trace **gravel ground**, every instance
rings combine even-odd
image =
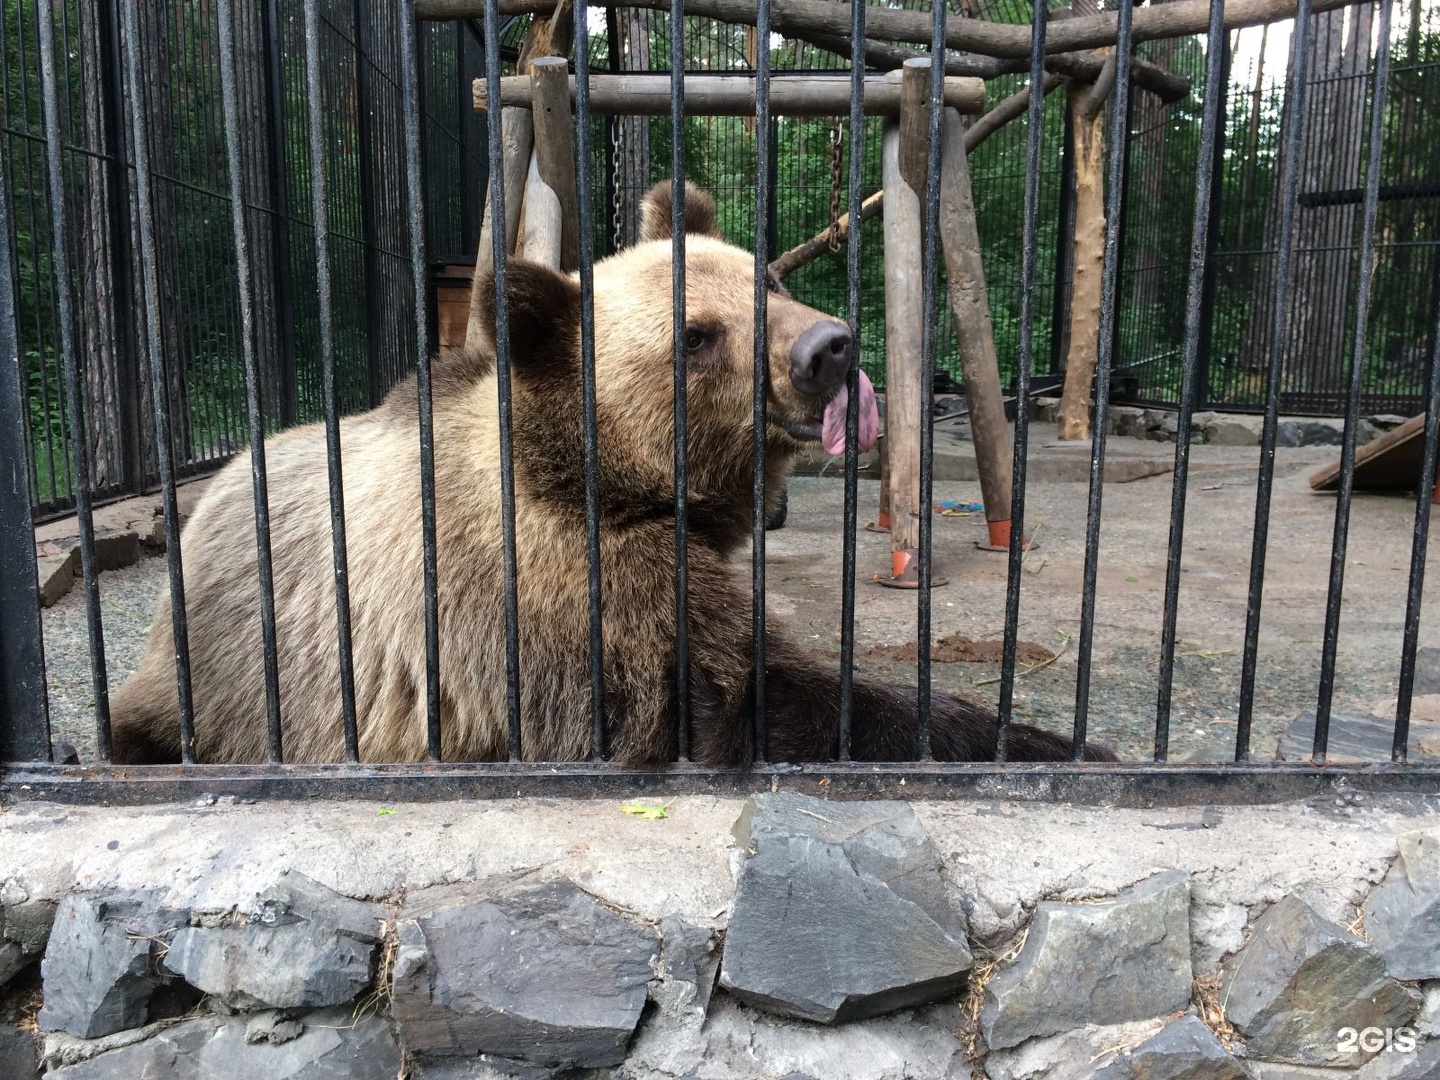
[[[1171,759],[1227,761],[1233,751],[1255,492],[1255,449],[1194,448],[1181,594],[1171,741]],[[1089,707],[1091,735],[1131,759],[1150,757],[1155,720],[1162,597],[1167,561],[1170,476],[1106,486]],[[1305,481],[1313,469],[1335,457],[1334,448],[1301,448],[1278,451],[1258,671],[1253,746],[1257,755],[1271,756],[1281,731],[1315,707],[1335,499],[1311,493]],[[1393,717],[1414,509],[1412,497],[1355,496],[1335,690],[1336,712]],[[1064,732],[1073,723],[1086,496],[1084,483],[1032,484],[1027,495],[1027,518],[1040,543],[1024,563],[1020,637],[1059,656],[1016,681],[1016,717]],[[767,536],[769,611],[818,652],[838,657],[843,484],[829,477],[793,479],[788,527]],[[1006,557],[974,546],[985,535],[982,514],[934,518],[935,566],[950,582],[933,593],[934,638],[957,633],[984,642],[1000,640],[1003,631]],[[857,668],[895,680],[915,682],[916,595],[878,587],[872,578],[889,565],[889,538],[862,529],[875,513],[878,485],[861,480],[857,576]],[[78,588],[44,614],[53,735],[73,742],[86,760],[94,759],[93,703],[84,605]],[[107,667],[114,686],[137,666],[156,596],[165,583],[164,559],[101,575]],[[933,666],[935,685],[994,705],[998,696],[998,663],[941,661]],[[1417,740],[1440,735],[1440,711],[1417,700]],[[936,499],[978,500],[976,483],[937,483]],[[1433,616],[1422,624],[1421,647],[1440,647],[1440,631]],[[1425,610],[1434,611],[1437,574],[1430,574]],[[737,572],[748,573],[748,552],[737,559]],[[913,647],[908,661],[894,655],[907,642]],[[1154,444],[1157,456],[1173,454],[1171,447]]]

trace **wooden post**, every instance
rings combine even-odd
[[[921,423],[923,301],[922,216],[927,157],[928,59],[907,61],[899,75],[902,93],[900,121],[887,124],[883,135],[882,152],[887,361],[885,454],[887,463],[892,555],[890,577],[880,576],[883,584],[914,588],[918,585]]]
[[[563,213],[560,200],[555,191],[541,178],[538,153],[532,156],[525,189],[525,210],[523,256],[526,260],[559,269],[562,262]]]
[[[557,212],[559,259],[555,265],[566,272],[576,270],[579,264],[578,211],[575,178],[572,113],[566,60],[559,57],[543,57],[533,60],[531,69],[532,109],[536,174],[549,193],[545,198],[554,200],[554,206],[546,208],[546,214]],[[527,252],[531,252],[530,239],[534,226],[527,210]]]
[[[1004,410],[995,344],[966,152],[964,126],[958,114],[947,109],[945,116],[939,222],[948,280],[948,291],[964,378],[974,446],[991,547],[1009,550],[1012,490],[1010,439]]]
[[[500,180],[505,197],[505,253],[515,253],[519,235],[524,191],[533,148],[532,114],[529,108],[506,108],[499,111],[502,130],[502,167]],[[538,17],[533,20],[522,45],[518,65],[519,70],[527,71],[534,57],[568,54],[571,42],[572,6],[570,0],[560,0],[548,19]],[[467,349],[480,345],[480,312],[492,302],[481,282],[483,271],[492,267],[493,233],[490,208],[491,192],[487,191],[472,283],[470,316],[466,336]],[[491,177],[492,190],[496,178]]]
[[[1091,434],[1090,401],[1098,357],[1106,219],[1104,192],[1104,102],[1113,83],[1113,53],[1105,65],[1110,77],[1088,85],[1072,85],[1068,88],[1075,145],[1075,194],[1073,260],[1069,345],[1058,427],[1059,440],[1088,439]]]

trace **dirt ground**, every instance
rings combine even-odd
[[[1233,755],[1258,450],[1197,445],[1193,450],[1171,732],[1171,760],[1222,761]],[[1151,757],[1172,478],[1167,474],[1105,486],[1090,700],[1090,736],[1134,760]],[[1336,459],[1336,447],[1278,450],[1261,633],[1253,747],[1256,757],[1273,757],[1280,733],[1315,708],[1335,499],[1311,493],[1305,480],[1316,467]],[[1083,482],[1032,483],[1027,494],[1027,523],[1039,542],[1024,563],[1020,624],[1021,650],[1015,704],[1017,719],[1065,732],[1073,722],[1087,487]],[[1336,713],[1393,719],[1414,511],[1414,498],[1358,494],[1354,500],[1335,692]],[[998,694],[1007,558],[975,546],[986,535],[982,513],[935,516],[934,566],[949,582],[933,593],[933,635],[940,644],[933,669],[935,685],[995,706]],[[811,648],[839,662],[843,485],[834,475],[793,478],[787,527],[767,535],[768,610]],[[915,681],[916,595],[879,587],[873,577],[889,566],[889,538],[862,528],[875,517],[878,484],[861,479],[857,585],[857,669],[897,681]],[[83,759],[93,760],[93,708],[81,591],[76,589],[44,614],[53,735],[75,743]],[[134,670],[156,596],[165,581],[163,558],[101,576],[108,668],[114,686]],[[1440,745],[1440,671],[1435,671],[1440,625],[1432,614],[1421,625],[1422,663],[1415,707],[1415,742],[1421,749]],[[1173,446],[1115,438],[1117,452],[1173,460]],[[936,500],[978,501],[978,483],[948,482],[936,484]],[[1437,572],[1426,586],[1425,611],[1434,612]],[[737,558],[737,573],[749,574],[748,551]],[[1036,450],[1047,449],[1043,430],[1031,437]]]

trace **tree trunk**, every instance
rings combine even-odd
[[[1075,193],[1073,256],[1073,279],[1066,374],[1060,409],[1058,437],[1063,440],[1086,439],[1091,436],[1090,409],[1091,388],[1097,366],[1105,234],[1103,107],[1086,107],[1091,95],[1089,86],[1073,86],[1068,90],[1074,131]]]

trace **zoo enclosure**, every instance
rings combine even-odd
[[[1165,765],[1185,505],[1190,420],[1199,399],[1198,378],[1207,238],[1212,210],[1212,173],[1201,170],[1193,204],[1196,239],[1186,268],[1186,314],[1170,542],[1175,554],[1165,596],[1165,639],[1157,694],[1156,766],[939,766],[927,761],[929,589],[919,590],[919,674],[922,733],[914,766],[847,765],[842,725],[841,763],[824,766],[840,790],[859,790],[899,777],[933,789],[991,783],[995,791],[1039,788],[1058,796],[1149,797],[1169,790],[1194,798],[1261,784],[1271,791],[1315,790],[1339,775],[1357,783],[1433,786],[1434,770],[1404,763],[1440,414],[1440,366],[1434,359],[1436,328],[1431,327],[1424,465],[1416,507],[1393,766],[1357,770],[1325,765],[1356,423],[1363,387],[1364,364],[1352,363],[1347,374],[1347,435],[1326,632],[1328,653],[1321,671],[1314,767],[1249,764],[1248,713],[1253,701],[1269,497],[1288,330],[1287,305],[1294,301],[1292,262],[1298,207],[1301,206],[1296,166],[1304,141],[1297,111],[1289,115],[1280,147],[1286,177],[1276,223],[1274,308],[1267,343],[1265,448],[1255,517],[1255,556],[1251,559],[1251,617],[1246,633],[1246,663],[1240,688],[1240,730],[1234,767],[1201,768]],[[272,683],[271,733],[274,765],[253,770],[211,769],[188,762],[177,776],[168,770],[113,770],[104,765],[82,771],[48,765],[51,751],[45,717],[45,683],[36,608],[29,485],[15,482],[0,493],[0,664],[6,676],[0,698],[0,757],[13,765],[3,777],[7,790],[104,798],[166,797],[200,786],[268,793],[351,789],[426,792],[514,790],[516,783],[592,786],[607,783],[636,784],[636,774],[607,770],[602,763],[533,767],[521,761],[517,681],[522,677],[512,662],[507,673],[513,703],[510,718],[513,761],[495,766],[439,763],[439,673],[435,638],[433,474],[422,472],[428,494],[424,524],[426,559],[430,567],[426,605],[430,617],[430,710],[433,760],[420,765],[284,766],[280,720]],[[184,641],[175,481],[189,462],[177,452],[174,430],[192,415],[176,395],[167,366],[166,308],[175,306],[180,284],[164,282],[160,252],[163,176],[149,158],[158,140],[146,100],[152,82],[140,78],[145,23],[136,5],[122,5],[120,26],[110,28],[123,72],[123,108],[110,130],[118,137],[128,130],[133,154],[133,174],[128,174],[138,237],[130,291],[117,293],[116,318],[133,318],[144,326],[134,345],[144,356],[166,516],[177,643]],[[433,229],[437,210],[427,206],[422,185],[421,34],[405,4],[394,27],[395,63],[387,80],[403,151],[394,174],[403,180],[400,192],[392,192],[404,212],[391,218],[401,237],[394,249],[376,250],[409,272],[392,294],[407,296],[409,322],[397,334],[420,372],[422,401],[426,399],[432,329],[427,314],[426,221]],[[93,257],[82,248],[68,212],[64,149],[66,143],[58,89],[55,12],[47,4],[37,9],[36,38],[41,58],[42,149],[45,218],[37,226],[48,232],[57,331],[56,359],[63,369],[65,411],[70,430],[84,435],[85,394],[81,391],[83,341],[69,284],[75,261]],[[254,227],[253,192],[247,193],[244,169],[228,169],[228,196],[217,186],[212,193],[230,219],[237,264],[231,281],[238,320],[229,332],[238,336],[244,363],[246,435],[256,447],[270,425],[265,411],[267,373],[263,365],[260,338],[283,316],[284,300],[264,295],[255,252],[269,242],[277,215],[269,219],[270,229]],[[345,325],[328,284],[348,238],[324,222],[344,174],[328,151],[322,124],[307,127],[312,259],[318,279],[316,377],[320,388],[311,399],[332,428],[344,400],[345,385],[338,362]],[[1023,416],[1035,355],[1043,96],[1031,95],[1027,136],[1016,385]],[[6,461],[25,460],[29,400],[21,383],[18,286],[9,245],[0,247],[0,355],[15,358],[0,386],[0,436]],[[1110,227],[1107,235],[1096,431],[1104,433],[1118,311],[1125,126],[1113,123],[1109,158]],[[101,747],[108,747],[103,641],[101,636],[90,511],[94,494],[89,440],[71,439]],[[1363,354],[1380,192],[1381,135],[1387,87],[1389,54],[1381,52],[1370,118],[1370,165],[1363,172],[1363,237],[1355,315],[1355,354]],[[217,0],[220,137],[227,161],[245,161],[240,97],[245,20],[236,18],[239,3]],[[1087,527],[1086,585],[1082,600],[1081,683],[1076,702],[1076,745],[1084,745],[1087,690],[1084,659],[1092,633],[1104,435],[1096,437]],[[1224,32],[1218,7],[1210,14],[1199,160],[1211,160],[1220,136]],[[1015,528],[1010,551],[1001,724],[1008,722],[1013,689],[1023,528]],[[304,96],[308,117],[326,116],[317,0],[305,3]],[[745,786],[776,782],[762,760],[750,772],[717,776],[682,767],[652,778],[656,784],[688,782]],[[757,142],[754,247],[762,261],[769,251],[767,140]],[[866,131],[856,102],[846,136],[851,162],[845,190],[853,221],[862,193],[860,148]],[[1129,63],[1133,15],[1130,6],[1120,8],[1116,116],[1125,117],[1130,93]],[[501,70],[499,10],[493,0],[483,10],[487,76],[492,100]],[[594,165],[585,145],[591,125],[584,94],[578,96],[578,190],[592,191]],[[685,121],[680,79],[673,80],[671,176],[678,182],[685,177],[684,156],[677,153]],[[1037,5],[1031,36],[1031,86],[1042,82],[1047,20],[1043,5]],[[854,569],[856,455],[846,456],[847,568]],[[1026,426],[1017,425],[1014,521],[1023,526]],[[852,676],[854,580],[848,573],[844,584],[848,636],[840,666],[842,685]],[[859,244],[848,255],[848,316],[853,326],[859,320]],[[764,528],[759,514],[754,538],[757,595],[763,621]],[[939,280],[935,244],[926,245],[926,275],[932,312]],[[677,575],[683,580],[685,509],[682,482],[675,510],[679,544]],[[769,72],[761,65],[757,128],[766,130]],[[931,55],[940,55],[947,30],[943,9],[934,13]],[[1315,25],[1309,2],[1301,3],[1297,34],[1303,45]],[[922,459],[923,505],[930,506],[929,421]],[[582,200],[583,265],[594,237],[588,203]],[[268,547],[264,496],[257,497],[256,538]],[[185,702],[189,678],[183,643],[177,654],[177,678]],[[757,678],[759,745],[763,747],[764,678]],[[928,522],[922,539],[921,582],[929,581]],[[768,39],[769,3],[758,4],[760,39]],[[587,397],[587,434],[592,445],[600,435],[594,428],[593,397]],[[599,656],[598,606],[592,607],[592,659]],[[594,504],[596,478],[592,453],[587,461],[587,495]],[[863,42],[864,7],[849,9],[857,23],[853,41]],[[683,384],[681,326],[675,340],[677,381]],[[677,280],[683,274],[683,230],[676,230]],[[489,131],[489,160],[499,159],[499,131]],[[467,226],[464,204],[452,208],[449,222]],[[1378,5],[1383,41],[1390,16],[1390,3]],[[469,160],[463,131],[455,138],[462,166]],[[429,445],[428,414],[422,410],[420,446]],[[683,661],[677,666],[678,701],[685,702]],[[604,734],[599,692],[592,701],[597,728]],[[581,37],[588,26],[586,5],[576,5]],[[346,701],[351,745],[355,745],[353,701]],[[927,361],[934,361],[938,335],[927,334]],[[764,672],[763,639],[758,634],[756,673]],[[512,606],[506,635],[513,650],[516,631]],[[930,187],[938,176],[938,155],[930,153]],[[686,746],[684,708],[678,718],[680,746]],[[298,274],[290,280],[296,293],[309,292]],[[578,75],[585,86],[586,61],[581,51]],[[469,123],[468,115],[455,113],[457,131]],[[497,302],[503,296],[503,270],[497,274]],[[598,548],[592,536],[589,557],[598,566]],[[9,218],[10,199],[0,199],[0,212]],[[681,25],[679,7],[672,12],[672,28]],[[344,621],[344,596],[337,597],[338,615]],[[939,123],[938,106],[931,113],[932,132]],[[508,566],[508,588],[514,588],[513,562]],[[505,534],[513,552],[513,519]],[[683,609],[685,594],[677,590],[677,604]],[[262,592],[271,588],[262,571]]]

